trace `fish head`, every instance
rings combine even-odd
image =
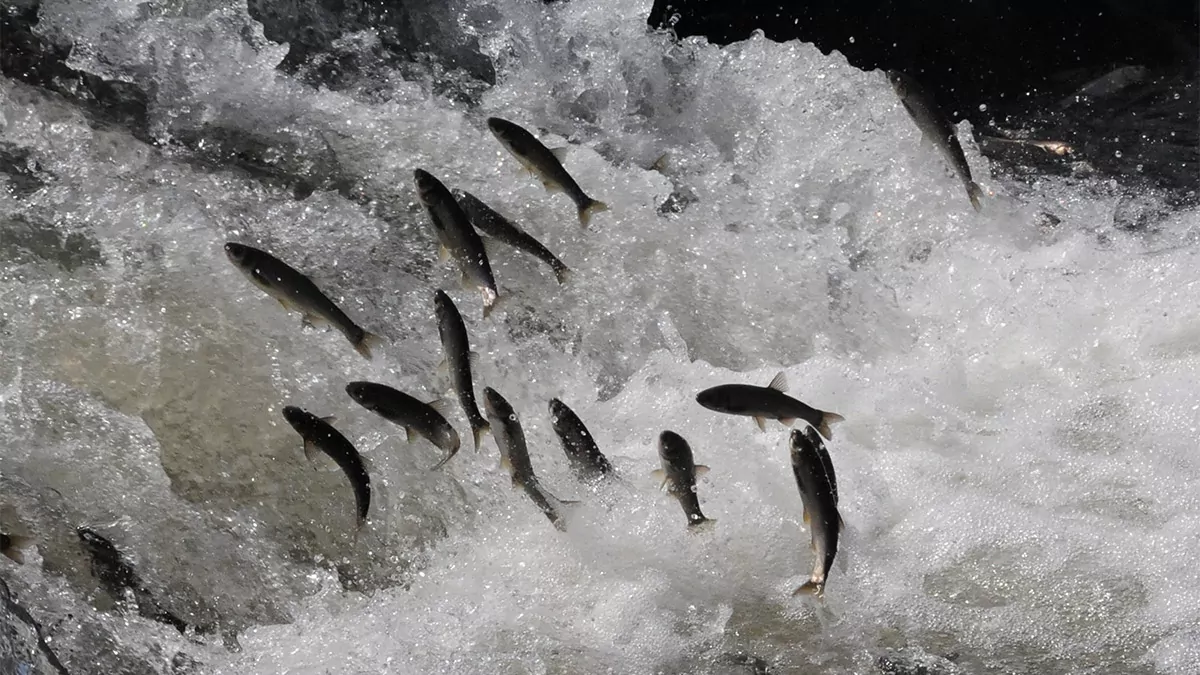
[[[452,299],[442,290],[438,289],[435,293],[435,309],[439,324],[456,309]]]
[[[487,124],[489,129],[493,135],[503,142],[510,143],[514,138],[516,134],[516,130],[521,129],[518,125],[498,117],[488,117]]]
[[[725,412],[731,410],[732,406],[728,392],[724,387],[714,387],[698,393],[696,397],[697,403],[707,409],[720,412]]]
[[[285,406],[282,410],[282,414],[286,421],[298,431],[308,426],[309,419],[313,416],[301,408],[294,406]]]
[[[488,416],[498,419],[509,419],[516,416],[513,409],[506,399],[491,387],[485,387],[484,392],[484,399],[485,409]]]
[[[681,466],[686,465],[691,455],[691,449],[687,442],[678,434],[668,429],[660,433],[659,442],[659,453],[660,459],[669,464]]]
[[[557,398],[552,398],[547,405],[552,418],[552,422],[557,423],[558,419],[566,416],[568,408],[562,401]]]
[[[886,73],[888,81],[897,95],[902,99],[908,98],[912,90],[911,79],[899,70],[887,70]]]
[[[431,174],[421,169],[416,169],[414,172],[414,182],[416,189],[418,198],[425,207],[431,206],[437,202],[437,194],[446,189],[440,181]]]
[[[253,255],[254,249],[248,246],[234,242],[227,242],[224,246],[225,253],[230,261],[235,265],[242,268],[249,267],[253,261]]]
[[[348,395],[358,403],[369,410],[375,410],[375,403],[370,394],[370,383],[361,381],[348,383],[345,388]]]

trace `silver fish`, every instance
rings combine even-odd
[[[594,438],[577,415],[568,406],[555,397],[549,401],[549,409],[553,428],[560,439],[564,451],[578,479],[585,482],[589,482],[605,476],[614,475],[614,468],[599,449]]]
[[[679,501],[688,520],[689,527],[715,522],[715,519],[706,518],[701,511],[696,490],[696,478],[709,472],[708,466],[695,464],[692,450],[689,444],[676,433],[668,430],[661,432],[659,440],[659,455],[662,468],[655,470],[652,474],[656,480],[662,481],[662,486]]]
[[[336,429],[329,423],[336,420],[332,417],[320,418],[300,408],[293,406],[285,406],[282,411],[283,416],[304,440],[304,451],[306,458],[312,461],[319,450],[335,461],[350,481],[355,497],[357,517],[357,527],[360,531],[367,519],[371,498],[370,480],[365,464],[354,446]]]
[[[440,398],[428,404],[386,385],[358,380],[345,386],[348,395],[365,408],[404,428],[409,442],[414,442],[420,435],[448,454],[430,469],[441,469],[460,449],[459,435],[440,410],[444,403]]]
[[[418,169],[414,171],[414,179],[419,199],[427,211],[436,231],[439,242],[439,258],[444,261],[453,257],[459,266],[464,287],[473,286],[479,290],[483,298],[483,317],[489,316],[499,300],[498,290],[483,243],[467,216],[447,188],[436,178],[424,170]]]
[[[609,209],[607,205],[588,196],[562,165],[562,161],[565,157],[566,148],[549,149],[525,129],[516,124],[498,117],[489,117],[487,123],[490,131],[505,148],[530,172],[540,179],[547,191],[564,191],[576,205],[581,226],[586,229],[592,215]]]
[[[955,171],[965,187],[969,200],[976,211],[981,210],[982,190],[972,179],[969,165],[955,132],[953,124],[936,103],[932,95],[910,76],[895,70],[887,70],[887,77],[903,106],[916,123],[926,141],[934,144],[945,157]]]
[[[838,500],[836,480],[832,463],[820,437],[812,428],[808,427],[804,430],[793,430],[790,439],[792,466],[802,500],[805,520],[809,525],[811,533],[811,547],[816,555],[809,581],[797,588],[793,594],[812,594],[822,598],[828,573],[832,567],[837,553],[839,536],[844,524],[837,508]]]
[[[536,239],[525,232],[512,222],[470,193],[460,190],[453,190],[452,193],[476,229],[501,242],[530,254],[549,265],[553,270],[559,283],[563,285],[569,277],[571,271],[565,264]]]
[[[459,396],[459,400],[473,432],[475,450],[479,450],[483,437],[491,428],[478,409],[473,387],[472,370],[472,353],[469,347],[468,335],[462,317],[453,301],[445,292],[438,290],[435,294],[435,303],[439,334],[445,355],[442,366],[448,371],[452,386]]]
[[[788,388],[785,374],[781,370],[767,387],[739,384],[720,385],[703,391],[697,395],[697,402],[705,408],[719,412],[753,417],[760,428],[765,431],[765,419],[775,419],[790,427],[796,419],[800,419],[817,428],[825,438],[832,438],[830,424],[845,420],[840,414],[818,410],[785,394]]]
[[[561,515],[561,506],[578,503],[557,499],[542,487],[534,472],[528,452],[528,448],[521,424],[512,406],[494,389],[487,387],[484,391],[485,408],[493,430],[493,434],[501,454],[501,467],[508,471],[514,488],[521,487],[558,530],[566,531],[566,524]]]
[[[228,242],[224,247],[228,259],[256,285],[276,300],[286,309],[302,312],[304,324],[329,323],[342,332],[360,354],[368,359],[372,358],[371,348],[381,343],[382,338],[363,329],[356,324],[306,276],[265,251],[243,244]]]

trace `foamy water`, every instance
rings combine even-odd
[[[0,515],[42,538],[41,558],[19,569],[0,561],[38,606],[85,609],[94,586],[72,528],[85,522],[109,535],[180,617],[239,629],[240,653],[210,635],[197,644],[139,616],[100,615],[118,646],[163,668],[181,650],[209,674],[440,673],[733,673],[739,655],[756,655],[783,673],[871,673],[876,655],[902,645],[959,655],[969,673],[1194,673],[1200,660],[1200,499],[1197,495],[1200,338],[1196,211],[1175,213],[1146,233],[1114,230],[1115,188],[1101,181],[1051,179],[1018,188],[994,180],[963,127],[959,133],[986,198],[978,215],[899,105],[881,72],[864,73],[809,46],[754,39],[722,50],[692,39],[676,45],[644,28],[648,2],[554,4],[509,1],[469,7],[461,19],[495,61],[501,81],[472,110],[396,77],[386,99],[310,89],[273,70],[284,55],[234,1],[147,18],[132,4],[44,3],[43,30],[88,43],[72,56],[74,67],[154,86],[151,128],[163,140],[202,128],[236,129],[277,144],[287,166],[331,158],[371,202],[320,189],[305,200],[231,170],[214,170],[87,121],[77,109],[17,82],[0,82],[0,141],[30,148],[54,180],[27,197],[0,193],[0,483]],[[442,394],[432,292],[440,286],[456,299],[481,362],[475,386],[497,388],[521,415],[537,473],[555,496],[583,501],[561,534],[509,480],[490,436],[477,455],[458,405],[451,420],[466,443],[442,473],[427,472],[441,452],[359,407],[343,391],[349,380],[377,380],[428,400]],[[797,398],[844,416],[830,444],[848,531],[821,607],[791,595],[813,562],[782,426],[709,412],[694,402],[696,392],[727,381],[765,385],[783,369]],[[540,239],[575,273],[561,288],[546,265],[499,245],[489,248],[503,303],[488,320],[451,265],[437,263],[434,234],[411,186],[418,166],[490,203]],[[358,322],[391,341],[368,363],[336,332],[309,331],[232,268],[221,247],[229,239],[265,248],[308,274]],[[352,496],[341,473],[312,470],[279,408],[291,404],[330,416],[367,459],[376,489],[371,526],[354,541]],[[588,194],[611,205],[583,232],[570,202],[522,173],[482,124],[488,114],[520,122],[553,147],[574,140],[566,165]],[[681,433],[710,471],[697,488],[712,530],[689,534],[680,506],[656,488],[656,437],[665,428]],[[581,416],[625,482],[595,490],[576,483],[549,423],[548,399],[558,396]],[[85,637],[69,622],[59,627],[75,672],[93,672]],[[691,195],[683,213],[657,212],[672,192]],[[646,168],[668,152],[665,173]]]

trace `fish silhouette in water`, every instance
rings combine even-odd
[[[172,626],[184,635],[189,625],[177,616],[162,607],[148,589],[134,568],[112,542],[94,530],[86,527],[80,527],[75,531],[90,559],[92,576],[98,581],[102,589],[115,601],[119,601],[126,597],[126,591],[133,593],[139,616]]]

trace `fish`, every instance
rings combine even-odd
[[[423,169],[415,169],[414,180],[419,200],[425,208],[435,229],[439,242],[439,258],[444,261],[453,258],[460,269],[462,285],[466,288],[473,287],[479,290],[483,299],[483,315],[486,319],[495,308],[499,300],[498,288],[483,243],[466,214],[443,183]]]
[[[288,310],[301,312],[303,316],[302,325],[308,326],[323,323],[331,324],[344,334],[358,353],[368,360],[372,360],[372,348],[381,344],[382,338],[363,329],[354,322],[306,276],[267,252],[247,245],[228,241],[224,246],[227,257],[249,279]]]
[[[457,392],[460,403],[472,429],[475,448],[478,453],[484,435],[490,431],[490,425],[480,412],[476,401],[472,376],[472,369],[477,358],[470,350],[468,336],[462,317],[453,301],[445,292],[438,290],[435,294],[435,303],[439,334],[445,355],[439,370],[444,369],[448,371],[453,389]]]
[[[530,254],[552,267],[558,283],[563,284],[568,280],[571,271],[565,264],[542,244],[471,193],[455,189],[452,193],[474,227],[481,232],[501,242]]]
[[[839,535],[845,525],[838,511],[838,498],[836,480],[832,463],[820,437],[812,428],[793,430],[790,437],[790,453],[793,471],[802,500],[805,520],[809,525],[811,534],[811,547],[816,555],[809,580],[794,591],[792,595],[809,594],[823,597],[827,576],[834,563],[838,548]]]
[[[845,420],[841,415],[815,409],[800,401],[785,394],[788,388],[785,374],[781,370],[767,387],[739,384],[721,385],[704,390],[697,395],[697,402],[702,406],[713,411],[753,417],[761,430],[765,431],[765,419],[776,419],[786,426],[791,426],[797,418],[813,426],[827,439],[833,438],[830,425]]]
[[[22,565],[26,563],[24,552],[35,545],[36,541],[33,537],[0,533],[0,553],[14,562]]]
[[[132,593],[140,616],[174,627],[181,634],[185,633],[189,624],[160,605],[129,561],[111,541],[96,531],[85,526],[76,527],[76,534],[89,557],[92,576],[115,602],[126,597],[126,591]]]
[[[357,530],[361,530],[367,520],[371,499],[370,478],[362,458],[349,440],[330,424],[336,418],[330,417],[320,418],[296,406],[285,406],[281,411],[287,422],[303,437],[305,457],[310,461],[314,460],[318,451],[324,453],[336,462],[350,481],[355,497]]]
[[[932,143],[941,152],[962,181],[973,208],[978,212],[982,208],[980,200],[983,195],[982,189],[972,179],[970,168],[951,121],[938,106],[931,94],[909,75],[896,70],[887,70],[887,77],[905,109],[915,122],[926,141]]]
[[[441,398],[427,403],[386,385],[363,381],[354,381],[346,386],[346,393],[363,407],[376,413],[389,421],[404,427],[408,441],[412,444],[420,435],[448,454],[430,469],[438,470],[456,455],[460,447],[460,436],[442,413],[445,403]]]
[[[524,433],[518,417],[509,402],[494,389],[486,387],[484,391],[485,408],[493,430],[493,434],[501,455],[501,467],[510,473],[513,488],[522,488],[534,503],[561,532],[567,530],[561,507],[575,504],[578,502],[558,499],[543,488],[533,470]]]
[[[688,520],[688,527],[699,526],[716,520],[704,516],[700,508],[696,487],[696,478],[707,474],[709,470],[708,466],[695,464],[692,449],[685,439],[675,432],[667,430],[660,434],[658,452],[662,468],[653,471],[652,476],[661,482],[661,486],[679,501]]]
[[[546,189],[552,192],[561,191],[566,193],[576,205],[581,226],[587,230],[591,218],[594,214],[609,210],[607,204],[589,197],[562,165],[566,152],[566,148],[549,149],[521,126],[498,117],[488,117],[487,122],[488,128],[506,150],[516,158],[525,169],[539,178]]]
[[[559,399],[555,398],[550,400],[548,405],[553,429],[557,434],[574,473],[580,481],[589,482],[615,473],[611,464],[598,447],[594,438],[574,411]]]

